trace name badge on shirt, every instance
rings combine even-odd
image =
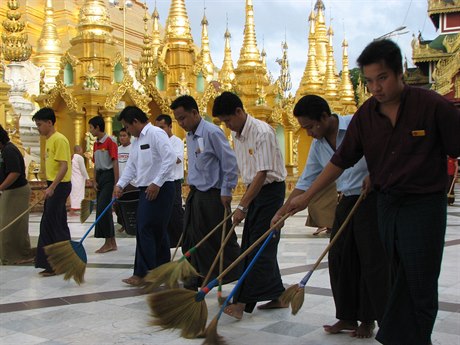
[[[144,144],[140,146],[141,151],[142,150],[145,150],[150,148],[149,144]]]
[[[418,137],[425,136],[426,134],[425,130],[414,130],[410,132],[413,137]]]

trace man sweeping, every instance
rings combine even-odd
[[[230,92],[224,92],[215,99],[213,107],[213,116],[219,118],[232,132],[234,139],[234,148],[238,165],[243,182],[247,187],[246,191],[241,199],[233,217],[233,223],[238,224],[245,219],[241,248],[243,252],[270,228],[270,221],[277,210],[283,203],[285,195],[285,180],[287,173],[274,129],[266,123],[256,119],[245,112],[242,102],[238,96]],[[234,297],[233,303],[224,309],[225,313],[238,319],[242,319],[243,311],[251,313],[258,301],[270,301],[259,308],[264,309],[288,307],[277,300],[284,290],[277,260],[277,250],[280,237],[276,236],[269,243],[251,270]],[[245,266],[252,261],[257,249],[251,254],[245,258]]]
[[[190,191],[186,203],[184,218],[184,239],[182,248],[183,254],[194,246],[212,229],[224,219],[225,209],[230,209],[232,197],[232,189],[236,187],[238,179],[238,171],[236,158],[222,130],[217,126],[203,119],[199,112],[197,103],[193,97],[186,95],[177,98],[170,106],[178,123],[187,133],[186,138],[188,157],[188,172],[187,181],[190,187]],[[203,245],[200,251],[196,251],[191,258],[191,263],[201,275],[206,275],[220,247],[221,241],[221,231],[216,231]],[[236,234],[234,233],[224,249],[224,267],[229,266],[238,256],[240,248],[237,242]],[[239,271],[235,269],[226,276],[224,283],[237,280]],[[190,289],[197,289],[201,282],[197,279],[193,279],[183,285]],[[213,270],[212,279],[218,275],[218,270]],[[229,223],[227,229],[231,228]]]
[[[118,118],[129,133],[138,138],[132,144],[132,148],[122,175],[114,188],[113,193],[116,198],[120,197],[124,187],[135,179],[139,190],[139,198],[137,214],[136,250],[133,276],[122,280],[126,284],[133,286],[143,285],[145,277],[148,271],[170,261],[170,248],[167,228],[171,213],[175,193],[173,179],[173,173],[176,161],[176,156],[166,133],[158,127],[154,127],[149,121],[147,115],[139,108],[132,106],[128,106],[120,114]]]

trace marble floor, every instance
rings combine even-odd
[[[126,286],[121,280],[132,275],[135,243],[135,238],[122,234],[117,234],[118,251],[95,255],[95,251],[103,241],[89,236],[84,244],[88,257],[88,264],[85,277],[86,282],[79,287],[74,281],[64,281],[61,276],[43,278],[32,265],[0,266],[0,344],[8,345],[27,344],[45,344],[49,345],[80,344],[166,344],[170,345],[203,344],[201,339],[188,340],[180,337],[177,331],[164,331],[150,325],[151,318],[145,296],[139,289]],[[311,345],[378,344],[374,339],[354,339],[347,334],[329,335],[323,331],[322,325],[335,321],[335,310],[330,288],[326,258],[314,273],[307,286],[304,305],[295,317],[287,309],[266,311],[255,310],[252,314],[245,314],[241,322],[224,315],[219,320],[218,331],[226,340],[229,345],[263,344],[270,345],[306,344]],[[456,205],[448,207],[448,224],[442,271],[439,281],[439,293],[440,307],[433,335],[433,345],[460,345],[460,203],[457,199]],[[305,215],[296,215],[287,221],[279,246],[279,259],[284,283],[288,285],[297,283],[312,266],[328,243],[327,236],[311,236],[314,229],[305,227]],[[91,217],[86,224],[80,224],[77,217],[70,217],[69,224],[73,238],[78,239],[91,224]],[[209,312],[208,322],[218,313],[218,305],[215,291],[211,291],[206,299]],[[30,233],[32,241],[36,243],[40,214],[33,214],[30,218]],[[230,292],[232,285],[224,286],[224,295]],[[240,226],[236,231],[240,234],[242,230]]]

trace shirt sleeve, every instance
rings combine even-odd
[[[81,158],[78,158],[78,163],[79,169],[84,177],[86,178],[84,179],[89,179],[89,175],[88,174],[85,166],[84,159],[83,157],[79,156]]]
[[[109,154],[112,160],[118,160],[118,147],[115,142],[111,139],[109,137],[110,141],[108,146],[109,152]]]
[[[219,130],[211,133],[210,132],[209,139],[216,155],[219,161],[221,172],[222,170],[222,175],[221,196],[232,196],[232,190],[236,187],[238,180],[238,170],[236,157],[234,153],[229,144],[227,139],[222,131]]]
[[[436,122],[440,135],[441,140],[445,151],[449,156],[456,157],[460,157],[460,111],[456,109],[454,105],[448,101],[444,99],[440,99],[436,108],[435,112]]]
[[[182,140],[181,140],[177,137],[175,137],[175,140],[171,143],[173,144],[173,148],[177,158],[182,162],[184,161],[184,146]]]
[[[62,161],[69,162],[71,161],[70,156],[71,156],[70,151],[70,147],[67,143],[63,138],[60,138],[55,141],[54,146],[55,144],[55,153],[54,160],[57,161]],[[67,167],[70,168],[70,167],[71,166]]]
[[[311,145],[306,164],[304,169],[299,179],[298,180],[295,188],[301,190],[305,191],[309,189],[317,177],[322,171],[324,168],[320,161],[318,149],[319,147],[317,140],[314,140]]]

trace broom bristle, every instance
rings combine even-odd
[[[297,286],[296,292],[294,294],[291,303],[291,307],[292,315],[296,315],[302,306],[304,301],[305,295],[305,288],[301,288]]]
[[[297,290],[298,284],[294,284],[296,285],[292,285],[285,290],[281,295],[279,298],[279,299],[282,304],[289,305],[291,304],[293,297]]]
[[[144,279],[148,284],[144,287],[144,291],[150,292],[164,284],[169,288],[175,288],[178,286],[178,282],[186,280],[193,276],[198,276],[198,274],[192,265],[186,260],[179,260],[177,261],[169,262],[162,265],[152,270],[148,273]]]
[[[64,274],[64,279],[69,281],[72,277],[78,285],[82,284],[84,281],[84,275],[86,267],[86,264],[75,250],[75,246],[69,241],[61,241],[44,247],[44,249],[49,263],[56,274]]]
[[[217,315],[210,323],[206,329],[205,332],[205,339],[202,344],[203,345],[225,345],[227,344],[223,337],[219,335],[218,336],[217,329],[218,320]]]
[[[181,329],[181,336],[185,338],[195,338],[204,331],[207,320],[207,308],[205,300],[198,302],[195,300],[196,292],[183,289],[173,289],[151,294],[148,298],[148,303],[150,307],[152,316],[156,319],[152,320],[152,325],[159,326],[164,329]]]
[[[83,199],[81,202],[80,218],[80,222],[83,223],[88,219],[92,211],[93,205],[93,201],[89,199]]]

